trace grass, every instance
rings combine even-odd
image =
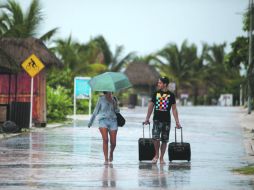
[[[234,172],[237,172],[241,174],[248,175],[254,175],[254,166],[247,166],[243,167],[231,170]]]

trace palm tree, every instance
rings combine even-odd
[[[207,55],[209,46],[208,48],[208,46],[205,42],[202,47],[202,51],[200,56],[197,56],[197,60],[193,62],[193,64],[191,68],[191,76],[190,80],[192,84],[193,96],[193,104],[195,105],[202,104],[206,103],[204,99],[197,100],[199,96],[200,98],[200,90],[204,91],[201,94],[203,96],[206,90],[206,86],[204,82],[206,66],[205,63],[205,58]],[[203,102],[201,101],[203,100]]]
[[[122,46],[116,46],[116,48],[114,54],[112,52],[107,42],[104,38],[103,36],[98,36],[91,40],[91,43],[95,43],[97,47],[98,48],[99,48],[103,58],[103,63],[107,65],[109,71],[118,72],[116,71],[121,71],[121,70],[125,64],[130,63],[133,58],[135,57],[135,53],[133,52],[131,52],[124,56],[122,56],[124,49],[124,47]],[[101,55],[100,53],[99,55]]]
[[[53,78],[59,78],[58,82],[54,82],[67,87],[64,83],[64,81],[68,80],[67,85],[69,85],[68,88],[73,82],[73,78],[76,76],[93,76],[106,70],[107,66],[101,62],[100,58],[101,50],[97,42],[93,40],[91,40],[87,43],[85,44],[81,44],[73,39],[71,35],[66,39],[58,39],[54,41],[55,43],[55,47],[51,49],[56,53],[56,54],[62,61],[64,63],[64,67],[61,72],[67,73],[68,76],[63,78],[64,77],[60,75],[58,76],[54,76],[54,72],[51,77],[52,81],[56,81],[58,80]]]
[[[123,67],[125,65],[131,62],[135,56],[135,53],[133,52],[128,53],[128,54],[123,57],[121,56],[123,52],[124,48],[123,46],[117,46],[115,52],[112,56],[112,58],[110,63],[108,67],[109,70],[114,72],[121,71],[121,70]]]
[[[209,92],[213,97],[218,98],[220,93],[221,93],[225,90],[225,86],[228,74],[227,72],[227,68],[225,62],[225,48],[226,44],[224,43],[225,44],[216,45],[214,44],[213,46],[209,47],[209,52],[206,54],[207,68],[205,71],[205,80],[208,87],[209,85]]]
[[[39,0],[33,0],[30,5],[27,11],[25,12],[22,11],[20,4],[19,4],[13,0],[8,0],[6,4],[4,4],[0,5],[0,36],[5,37],[16,37],[20,38],[33,37],[37,37],[37,35],[38,29],[43,19],[39,2]],[[56,32],[58,28],[54,28],[46,33],[39,37],[41,40],[46,41],[50,39]]]
[[[96,37],[90,41],[90,44],[92,44],[98,49],[96,50],[101,50],[99,51],[103,54],[99,54],[99,56],[103,55],[101,56],[103,57],[101,61],[107,65],[107,66],[111,63],[112,59],[112,53],[110,49],[109,45],[105,39],[102,35],[100,35]]]
[[[250,29],[250,25],[251,23],[253,27],[254,25],[254,4],[250,2],[249,6],[245,13],[244,12],[243,21],[243,30],[245,31],[249,31]],[[252,31],[254,30],[252,26]],[[251,20],[252,22],[252,23],[250,22]]]
[[[77,55],[79,50],[79,45],[77,42],[73,41],[71,34],[67,39],[58,39],[54,41],[55,43],[55,47],[51,49],[58,55],[58,56],[62,61],[64,63],[65,67],[69,67],[73,71],[78,63]]]
[[[165,74],[171,77],[178,87],[178,89],[182,90],[187,88],[191,88],[192,84],[191,83],[192,72],[191,74],[193,63],[194,65],[197,60],[197,49],[195,45],[194,44],[188,45],[187,40],[182,43],[180,50],[176,44],[169,44],[164,48],[160,51],[158,53],[158,59],[156,59],[160,61],[160,67],[159,65],[160,70],[164,72],[164,74]]]

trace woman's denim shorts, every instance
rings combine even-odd
[[[99,119],[99,128],[107,128],[109,131],[116,130],[118,129],[117,122],[116,118],[101,118],[103,119]]]

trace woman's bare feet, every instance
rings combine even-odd
[[[109,162],[112,162],[113,160],[113,153],[110,153]]]
[[[106,159],[104,162],[104,165],[108,165],[109,163],[108,159],[107,161]]]
[[[157,156],[156,158],[155,156],[152,160],[152,164],[156,164],[158,160]]]

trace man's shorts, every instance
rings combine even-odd
[[[161,122],[157,120],[155,120],[153,121],[152,138],[155,140],[159,140],[163,142],[167,143],[169,139],[169,135],[171,126],[171,123],[169,122]]]
[[[116,130],[118,129],[117,122],[116,118],[101,118],[103,119],[99,119],[99,128],[106,128],[110,131]]]

